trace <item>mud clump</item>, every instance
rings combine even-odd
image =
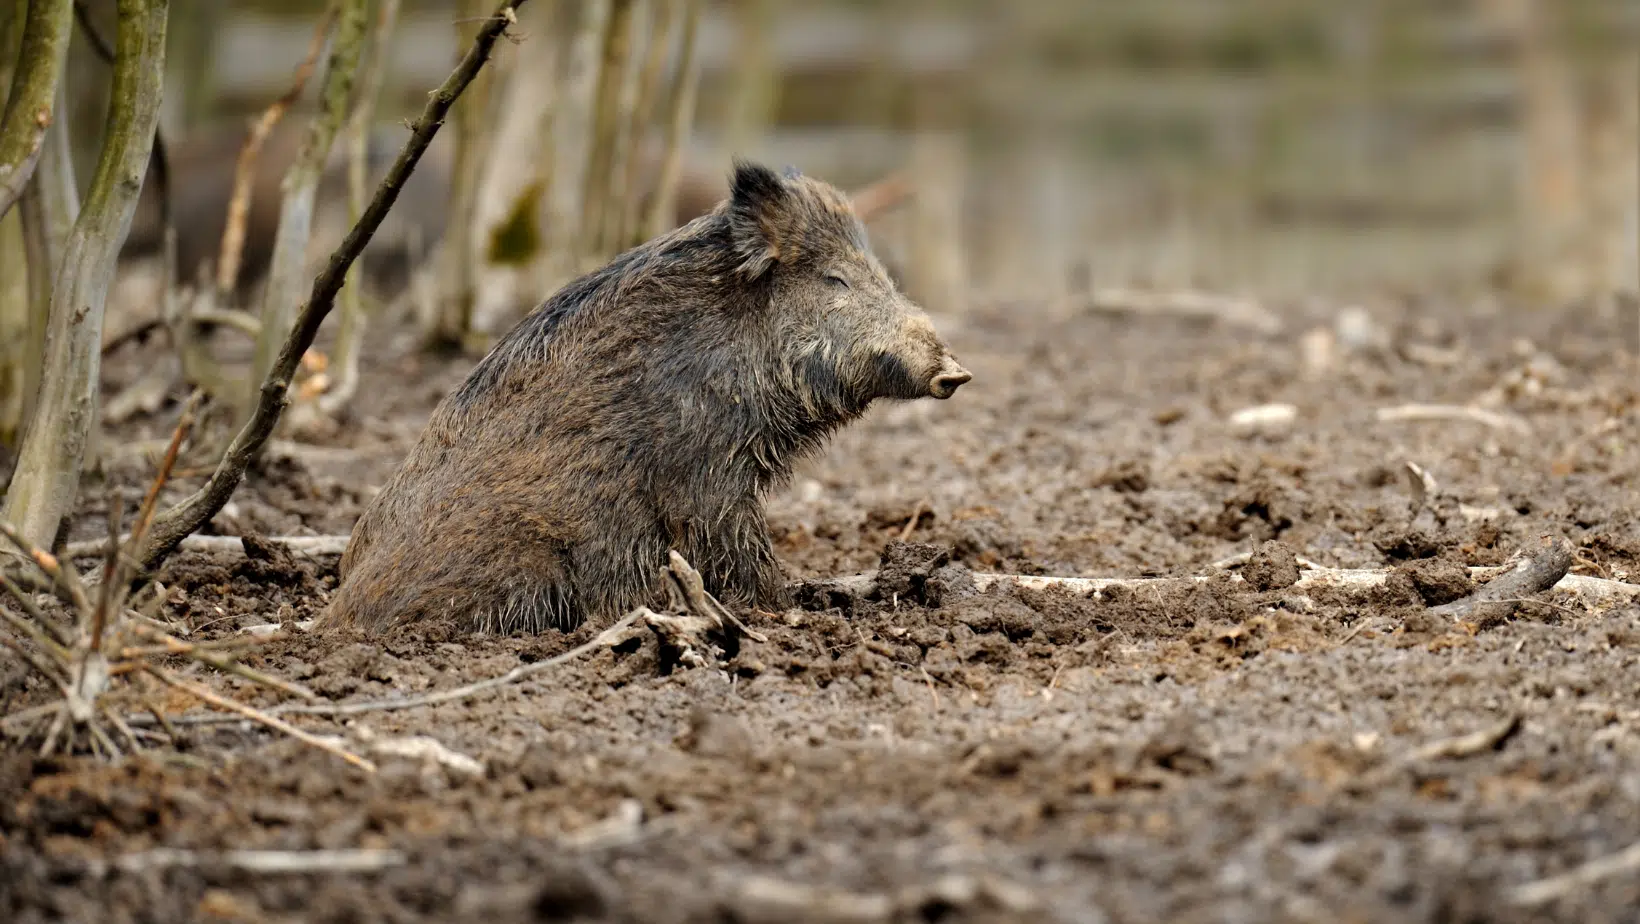
[[[1439,606],[1462,598],[1473,592],[1476,586],[1466,567],[1459,563],[1447,559],[1433,558],[1408,562],[1395,570],[1407,578],[1423,603],[1430,606]]]
[[[877,595],[878,599],[907,601],[935,608],[948,602],[970,597],[978,592],[971,572],[966,567],[951,564],[951,549],[942,546],[896,541],[890,542],[883,550],[877,577]]]
[[[1263,544],[1253,554],[1242,571],[1243,578],[1253,589],[1262,592],[1287,588],[1297,583],[1301,576],[1295,552],[1288,546],[1279,542],[1271,541]]]
[[[620,256],[613,263],[568,285],[514,328],[435,411],[421,438],[359,520],[341,565],[342,582],[324,623],[376,629],[450,612],[475,630],[536,632],[614,618],[655,599],[669,550],[675,550],[701,572],[708,590],[730,604],[780,608],[788,596],[762,508],[762,494],[789,478],[793,462],[818,452],[831,434],[881,399],[947,398],[972,377],[951,354],[922,310],[900,294],[866,243],[864,227],[845,196],[830,184],[740,163],[728,199],[710,214]]]

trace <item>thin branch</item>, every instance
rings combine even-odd
[[[1094,313],[1147,316],[1168,316],[1207,321],[1215,321],[1269,335],[1279,333],[1283,327],[1282,319],[1253,299],[1190,290],[1172,291],[1155,291],[1120,288],[1098,290],[1087,300],[1086,309]]]
[[[322,18],[316,25],[306,55],[295,71],[290,88],[264,111],[253,125],[236,162],[234,183],[218,258],[216,286],[219,296],[225,300],[237,285],[256,166],[261,149],[267,138],[286,112],[301,95],[315,67],[338,11],[339,0],[331,0]]]
[[[381,0],[375,29],[370,38],[370,50],[362,69],[356,103],[349,128],[347,170],[347,206],[349,223],[357,222],[366,207],[368,153],[371,125],[387,68],[392,38],[399,16],[400,0]],[[356,263],[348,272],[341,295],[342,305],[332,357],[337,373],[334,384],[317,402],[320,413],[335,414],[349,402],[357,387],[365,319],[359,267]]]
[[[1552,541],[1547,546],[1512,570],[1497,577],[1469,596],[1432,609],[1433,613],[1456,620],[1472,619],[1483,612],[1493,620],[1506,619],[1519,605],[1519,601],[1553,587],[1566,576],[1572,562],[1574,548],[1569,541],[1561,538]]]
[[[671,44],[671,22],[679,7],[675,0],[652,0],[648,5],[648,42],[638,74],[626,142],[627,153],[619,188],[611,203],[611,210],[616,217],[611,220],[610,235],[614,250],[624,250],[642,241],[639,191],[646,159],[638,155],[646,145],[658,110]]]
[[[151,544],[141,559],[149,569],[158,564],[185,538],[223,507],[238,485],[248,464],[270,437],[286,403],[289,386],[300,359],[312,343],[322,322],[333,306],[348,269],[377,230],[454,103],[487,61],[493,47],[514,17],[513,11],[527,0],[505,0],[482,28],[464,59],[446,81],[432,93],[403,151],[380,185],[370,205],[315,281],[310,295],[261,388],[255,411],[233,440],[212,477],[200,491],[156,519]]]
[[[615,189],[615,168],[620,126],[621,99],[632,41],[634,0],[609,0],[610,15],[604,29],[601,58],[592,116],[592,131],[586,163],[586,189],[582,207],[580,231],[585,243],[578,257],[604,259],[610,243],[606,219],[610,199]]]
[[[212,653],[203,646],[184,642],[160,630],[139,624],[135,624],[138,634],[158,642],[163,653],[185,656],[214,669],[241,677],[256,684],[279,690],[309,701],[319,700],[319,695],[303,685],[274,676]],[[264,643],[271,639],[261,638],[254,641]]]
[[[14,527],[8,522],[0,519],[0,534],[35,564],[50,579],[53,589],[80,613],[88,613],[91,608],[82,583],[77,573],[69,563],[32,544]],[[93,552],[101,551],[102,546],[99,542]]]
[[[101,333],[105,310],[123,240],[134,213],[142,178],[146,173],[158,119],[162,86],[168,0],[123,0],[119,5],[118,52],[101,154],[83,207],[74,225],[52,293],[46,341],[45,374],[0,516],[19,527],[23,535],[36,544],[49,544],[76,499],[85,448],[90,439],[99,385]]]
[[[11,89],[0,125],[0,217],[4,216],[18,200],[33,174],[44,144],[48,127],[61,115],[54,111],[65,65],[71,30],[69,0],[32,0],[27,6],[27,14]]]
[[[701,70],[698,58],[698,35],[702,16],[701,0],[676,0],[682,7],[677,17],[682,33],[678,68],[674,78],[674,90],[668,105],[669,119],[664,133],[662,162],[653,197],[643,230],[644,238],[652,238],[663,234],[675,225],[678,187],[682,171],[682,151],[693,125]]]
[[[283,175],[279,219],[269,269],[264,285],[260,332],[253,351],[252,375],[246,379],[240,410],[247,410],[256,404],[259,389],[252,387],[256,380],[267,375],[275,360],[279,346],[289,330],[300,302],[300,289],[307,265],[319,185],[334,142],[343,124],[368,31],[368,0],[338,0],[338,19],[320,91],[320,110],[311,120],[296,158]]]
[[[72,639],[67,630],[56,620],[51,618],[36,605],[25,589],[21,587],[0,570],[0,590],[11,596],[28,617],[51,633],[62,646],[66,647],[72,645]]]
[[[69,681],[67,666],[58,661],[48,660],[36,652],[29,649],[8,635],[0,632],[0,645],[10,648],[31,667],[42,676],[62,687],[66,686]],[[24,627],[15,625],[19,618],[0,607],[0,614],[20,629]]]

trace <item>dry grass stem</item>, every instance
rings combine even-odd
[[[350,764],[372,774],[377,770],[372,762],[332,743],[267,713],[218,694],[203,686],[186,681],[150,664],[145,666],[145,671],[160,682],[193,696],[206,703],[237,714],[245,718],[286,734],[314,747],[332,754]]]

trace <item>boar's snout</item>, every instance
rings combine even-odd
[[[929,390],[931,396],[937,399],[946,399],[951,397],[959,387],[972,379],[972,374],[958,363],[953,357],[947,355],[942,358],[940,366],[930,381]]]

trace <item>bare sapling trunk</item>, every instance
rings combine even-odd
[[[27,361],[23,421],[31,420],[43,373],[46,336],[52,301],[52,288],[80,210],[80,202],[67,119],[55,121],[49,130],[33,180],[25,190],[19,207],[29,270],[27,279],[30,309],[26,357]],[[59,86],[59,111],[63,111],[64,90]]]
[[[1637,61],[1633,53],[1621,53],[1597,63],[1589,77],[1584,123],[1586,164],[1583,207],[1586,237],[1579,250],[1590,258],[1590,282],[1603,312],[1612,312],[1634,269],[1628,228],[1638,194],[1636,182],[1640,177],[1640,101],[1636,99]]]
[[[368,28],[368,0],[343,0],[339,7],[337,24],[320,94],[320,111],[314,116],[297,157],[283,177],[280,219],[267,277],[253,367],[243,405],[247,412],[255,406],[259,393],[258,385],[275,363],[279,349],[294,321],[307,265],[307,254],[313,227],[318,185],[335,139],[346,116],[359,60]]]
[[[731,4],[736,20],[735,62],[724,119],[722,140],[729,155],[748,155],[762,137],[773,118],[777,101],[777,76],[771,51],[775,0],[734,0]]]
[[[254,123],[236,161],[235,175],[216,267],[216,303],[227,305],[237,284],[244,243],[252,188],[260,151],[268,136],[303,92],[326,42],[338,11],[338,0],[331,0],[322,17],[315,26],[306,55],[296,69],[292,83],[285,93],[266,108]]]
[[[611,0],[609,20],[604,32],[596,95],[593,107],[591,142],[587,159],[586,190],[581,209],[580,236],[584,243],[579,262],[584,266],[600,262],[606,257],[604,220],[608,212],[614,177],[613,168],[621,125],[621,99],[628,67],[635,0]]]
[[[628,189],[626,182],[629,166],[641,164],[638,147],[642,142],[642,133],[636,122],[645,62],[658,40],[652,29],[659,0],[635,0],[627,35],[628,46],[622,64],[615,116],[614,139],[608,164],[608,185],[603,213],[597,221],[602,234],[597,249],[600,254],[610,257],[624,248],[621,225],[627,210]]]
[[[535,288],[543,293],[554,290],[577,273],[584,236],[580,224],[586,200],[592,125],[602,58],[602,37],[611,12],[612,0],[591,0],[582,4],[569,4],[564,19],[572,21],[572,38],[566,58],[567,65],[558,102],[542,127],[550,156],[543,167],[551,174],[542,187],[548,203],[545,236],[546,253]]]
[[[0,118],[0,216],[5,215],[18,200],[33,174],[49,127],[61,114],[57,108],[72,24],[72,0],[32,0],[13,9],[28,8],[5,111]]]
[[[186,133],[206,122],[215,99],[215,37],[220,29],[228,6],[220,0],[171,0],[175,13],[170,29],[171,37],[167,55],[170,65],[163,122],[174,132]]]
[[[50,547],[77,494],[82,459],[96,415],[102,324],[106,299],[147,167],[157,125],[163,79],[167,0],[120,0],[116,63],[102,151],[84,206],[74,226],[54,285],[45,346],[45,374],[1,516],[32,544]]]
[[[314,282],[307,302],[302,307],[262,385],[253,415],[236,434],[207,483],[193,495],[156,518],[140,558],[148,569],[159,565],[181,541],[211,519],[231,498],[252,459],[256,457],[272,434],[284,409],[293,375],[335,302],[349,269],[377,230],[453,105],[483,67],[494,46],[525,0],[506,0],[485,19],[470,49],[450,77],[433,93],[412,128],[411,138],[377,189],[372,201]]]
[[[371,38],[347,138],[347,211],[349,227],[358,222],[368,202],[367,173],[369,140],[377,102],[385,75],[401,5],[400,0],[379,0],[376,27]],[[348,270],[340,297],[341,307],[336,340],[331,359],[335,375],[333,386],[318,399],[319,410],[326,415],[335,414],[349,402],[357,387],[360,350],[366,321],[359,268],[356,264]]]
[[[15,210],[0,218],[0,444],[9,449],[17,447],[27,401],[27,348],[29,337],[30,311],[27,262],[19,211]]]
[[[673,89],[666,106],[667,118],[662,145],[661,162],[643,229],[644,238],[652,238],[670,230],[675,220],[678,186],[681,175],[683,150],[693,129],[700,74],[697,46],[702,9],[702,0],[674,0],[680,7],[675,20],[681,32],[678,63],[672,84]]]
[[[27,260],[19,211],[0,216],[0,444],[10,451],[16,448],[25,416],[30,311]],[[17,50],[28,5],[26,2],[0,3],[0,86],[10,87],[17,58]]]
[[[1523,175],[1524,274],[1529,288],[1552,299],[1566,298],[1582,284],[1568,250],[1574,236],[1580,199],[1577,114],[1573,78],[1557,38],[1558,4],[1543,0],[1520,0],[1515,13],[1526,147]]]
[[[446,230],[439,253],[439,291],[429,341],[435,347],[463,349],[469,346],[476,297],[475,238],[479,185],[488,132],[489,91],[493,81],[484,74],[453,111],[455,133]],[[474,29],[485,20],[484,0],[463,0],[456,28],[461,46],[470,41]]]
[[[970,87],[961,79],[942,83],[938,90],[919,83],[911,92],[913,135],[911,146],[911,175],[916,177],[917,189],[910,208],[908,288],[915,299],[937,312],[964,313],[969,289],[963,245],[963,204],[968,175],[968,155],[962,107],[968,102]],[[906,3],[895,32],[907,35],[914,34],[913,14],[929,11],[929,2]]]
[[[626,137],[624,171],[613,206],[614,216],[611,220],[612,250],[621,251],[645,240],[640,213],[644,189],[644,173],[655,165],[647,155],[666,76],[666,66],[673,47],[672,24],[678,11],[676,0],[650,0],[648,23],[648,42],[636,83],[636,90]]]
[[[552,177],[552,125],[557,105],[563,43],[555,28],[554,4],[545,3],[531,8],[521,21],[526,40],[500,94],[499,116],[478,193],[474,317],[481,324],[543,294],[529,289],[540,274],[538,264],[546,257],[541,224]]]

